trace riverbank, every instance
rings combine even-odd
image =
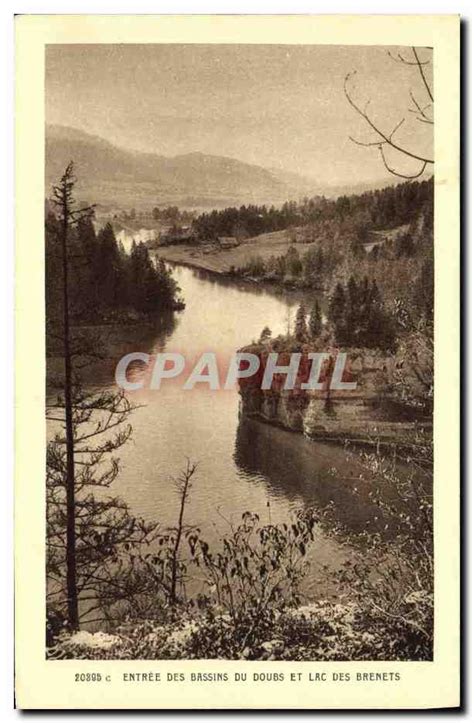
[[[266,261],[272,256],[285,255],[291,245],[301,253],[309,249],[311,245],[299,239],[297,229],[287,229],[250,238],[231,248],[222,248],[216,244],[204,244],[200,246],[182,244],[157,247],[154,251],[166,261],[205,270],[222,275],[232,275],[238,269],[246,266],[258,256]],[[251,280],[239,274],[239,278]]]

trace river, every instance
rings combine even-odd
[[[132,402],[140,407],[132,413],[133,439],[118,451],[121,464],[119,475],[113,484],[113,493],[126,501],[134,514],[158,521],[164,526],[175,524],[179,502],[173,480],[185,466],[187,457],[198,465],[186,513],[186,521],[200,527],[203,537],[214,545],[229,528],[227,521],[238,522],[245,511],[257,512],[265,523],[287,521],[296,509],[310,505],[321,507],[333,501],[339,519],[357,530],[363,529],[370,515],[368,502],[354,502],[354,480],[360,472],[357,456],[338,446],[308,441],[298,434],[239,417],[238,390],[212,391],[202,384],[191,391],[183,391],[180,385],[164,381],[160,390],[142,389],[130,394]],[[109,361],[89,370],[86,384],[96,388],[111,387],[115,366],[123,353],[134,350],[155,354],[164,350],[183,353],[187,358],[197,358],[203,351],[217,351],[221,357],[229,357],[240,347],[259,337],[263,328],[268,325],[274,335],[284,333],[295,314],[299,301],[295,296],[275,293],[246,283],[233,282],[187,267],[173,267],[173,274],[182,291],[187,307],[170,319],[136,327],[129,325],[118,331],[103,330]],[[320,532],[311,557],[311,571],[306,588],[312,594],[336,594],[322,566],[338,567],[349,554],[343,545]]]

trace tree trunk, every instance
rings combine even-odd
[[[177,595],[176,591],[177,583],[177,569],[179,562],[179,549],[181,540],[183,525],[184,512],[186,500],[187,482],[185,482],[185,486],[181,496],[180,509],[175,545],[173,550],[172,563],[172,576],[170,590],[170,604],[175,605],[177,601]]]
[[[68,250],[67,246],[68,236],[69,211],[67,197],[65,192],[64,197],[62,238],[63,283],[64,327],[64,367],[65,373],[64,386],[65,408],[66,454],[66,569],[68,612],[69,623],[72,630],[78,630],[79,624],[76,565],[75,495],[74,444],[74,437],[72,411],[72,375],[70,341],[68,282]]]

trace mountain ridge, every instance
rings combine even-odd
[[[104,204],[147,206],[163,203],[176,203],[180,205],[187,199],[195,197],[214,205],[228,205],[234,203],[280,203],[288,199],[316,191],[316,182],[291,173],[285,180],[285,174],[233,158],[194,151],[173,156],[165,156],[152,153],[123,149],[103,138],[79,129],[66,126],[46,125],[46,181],[48,186],[57,181],[69,161],[73,160],[75,164],[78,196]]]

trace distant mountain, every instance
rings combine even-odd
[[[131,207],[141,208],[163,203],[198,208],[231,206],[252,203],[280,204],[286,200],[295,200],[318,193],[317,182],[292,173],[288,174],[239,161],[235,159],[195,152],[171,157],[131,151],[120,148],[101,138],[70,127],[48,125],[46,129],[46,182],[48,190],[60,177],[69,161],[74,160],[78,182],[76,194],[80,199],[108,206]]]

